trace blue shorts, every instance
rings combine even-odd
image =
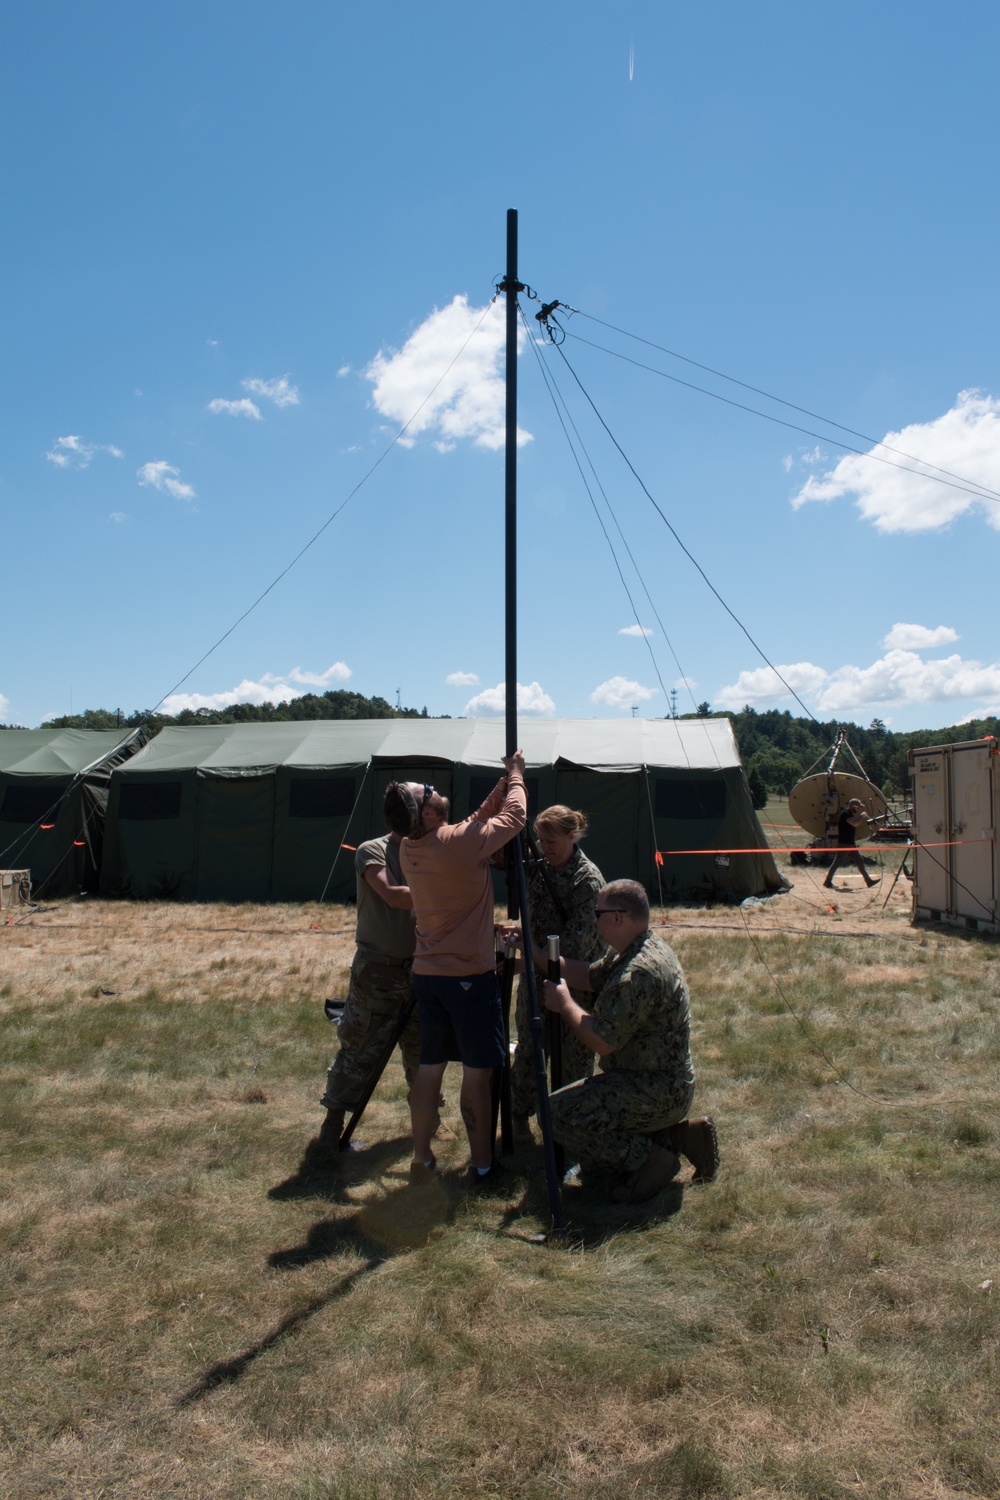
[[[459,1060],[467,1067],[490,1068],[503,1066],[505,1059],[505,1042],[500,997],[495,971],[463,977],[424,975],[413,975],[413,986],[418,999],[420,1034],[420,1062],[429,1066]]]

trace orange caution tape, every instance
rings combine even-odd
[[[927,849],[948,847],[985,842],[994,843],[995,839],[989,835],[981,838],[944,841],[934,843],[913,841],[902,844],[872,844],[840,846],[815,846],[797,847],[780,845],[775,848],[764,847],[731,849],[712,848],[708,849],[681,849],[656,851],[657,862],[662,863],[661,856],[733,854],[793,853],[797,852],[810,854],[821,853],[837,854],[866,849],[902,848],[906,850],[923,848]]]

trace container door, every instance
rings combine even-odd
[[[924,910],[944,913],[950,910],[951,848],[946,846],[952,836],[949,809],[950,758],[947,746],[925,752],[914,751],[913,773],[914,835],[920,844],[930,846],[917,851],[914,896],[915,905]]]
[[[993,848],[994,812],[992,804],[992,741],[954,747],[952,754],[951,818],[952,824],[951,838],[956,841],[952,850],[953,900],[955,913],[979,921],[993,922],[997,914]]]

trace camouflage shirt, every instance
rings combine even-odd
[[[625,1070],[666,1073],[679,1081],[694,1082],[690,1051],[690,1020],[688,990],[681,966],[672,949],[649,929],[619,954],[612,952],[590,965],[589,980],[595,996],[590,1005],[595,1033],[614,1050],[599,1060],[602,1071]]]
[[[531,933],[535,943],[544,948],[549,935],[559,934],[561,956],[590,962],[598,958],[606,949],[599,932],[595,913],[597,896],[605,884],[601,871],[575,846],[572,858],[560,869],[545,868],[544,874],[537,866],[530,871],[527,888]],[[549,882],[561,901],[566,916],[560,912],[551,892]]]

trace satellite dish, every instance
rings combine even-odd
[[[863,776],[844,771],[830,771],[805,777],[794,786],[788,797],[789,810],[796,823],[815,838],[836,842],[838,818],[851,800],[857,798],[862,804],[865,816],[873,821],[854,830],[858,844],[872,837],[887,814],[886,799],[880,790]]]

